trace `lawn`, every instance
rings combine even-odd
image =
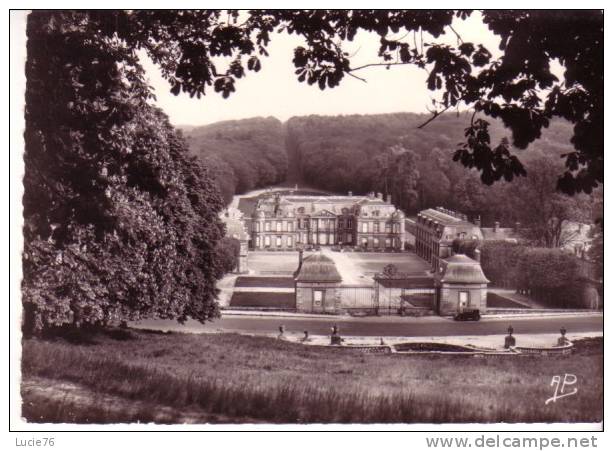
[[[290,275],[298,268],[299,258],[298,252],[282,251],[275,252],[259,251],[254,252],[250,252],[248,256],[249,268],[253,270],[257,273],[266,274],[277,274]]]
[[[261,277],[239,276],[235,283],[235,287],[246,287],[269,288],[294,288],[294,279],[290,277]]]
[[[487,292],[487,308],[512,308],[525,309],[530,308],[513,300],[492,292]]]
[[[264,292],[234,292],[230,301],[230,307],[264,307],[284,309],[295,309],[296,305],[294,293]]]
[[[270,423],[385,422],[404,423],[427,422],[596,422],[602,420],[603,370],[602,340],[578,345],[578,352],[568,357],[530,357],[480,358],[465,356],[410,356],[362,354],[341,349],[311,347],[264,337],[250,337],[233,334],[187,334],[120,331],[47,340],[29,339],[23,342],[22,373],[23,415],[31,422],[131,422],[136,421],[173,422],[265,422]],[[545,406],[545,400],[552,396],[551,378],[571,372],[577,376],[578,394]]]

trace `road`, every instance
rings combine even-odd
[[[312,335],[328,335],[333,324],[339,325],[341,334],[349,336],[393,336],[398,337],[484,335],[506,334],[507,326],[512,325],[516,334],[558,333],[561,326],[565,327],[569,334],[584,332],[603,332],[603,315],[583,316],[554,316],[523,318],[519,317],[503,318],[483,318],[478,322],[457,322],[447,318],[435,317],[412,318],[390,317],[349,318],[345,317],[314,318],[270,317],[228,315],[205,325],[192,321],[180,326],[176,321],[165,320],[144,321],[134,326],[151,329],[170,330],[196,333],[208,331],[235,332],[243,332],[261,334],[273,334],[277,332],[280,325],[284,325],[287,333],[300,333],[306,330]]]

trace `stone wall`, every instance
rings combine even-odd
[[[341,295],[338,283],[306,282],[297,282],[296,289],[296,310],[300,312],[327,313],[339,313],[341,309]],[[314,291],[323,291],[323,298],[321,303],[314,302]]]
[[[470,302],[467,308],[478,309],[483,312],[486,310],[487,294],[487,284],[480,285],[468,284],[464,285],[458,284],[447,284],[443,283],[440,290],[439,311],[437,312],[441,315],[452,315],[458,312],[459,300],[459,292],[464,291],[469,292],[469,300]]]

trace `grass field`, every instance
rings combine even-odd
[[[278,273],[290,275],[298,268],[299,259],[298,252],[281,251],[281,252],[264,252],[250,252],[248,257],[249,263],[249,268],[256,271],[256,273]]]
[[[247,287],[270,288],[294,288],[294,279],[291,277],[259,277],[239,276],[236,280],[235,287]]]
[[[339,349],[310,347],[263,337],[249,337],[232,334],[167,334],[142,331],[117,331],[112,334],[107,333],[50,340],[29,339],[23,342],[22,373],[23,415],[32,422],[197,422],[257,422],[280,423],[345,422],[386,422],[403,423],[426,422],[593,422],[602,420],[603,370],[602,341],[589,341],[577,346],[579,352],[569,357],[523,357],[496,359],[461,356],[411,356],[359,354]],[[545,405],[545,400],[552,396],[551,377],[571,373],[577,375],[579,394]]]
[[[492,292],[487,292],[487,308],[518,308],[525,309],[529,307],[519,303],[515,302],[510,299]]]
[[[294,293],[262,292],[234,292],[230,301],[230,307],[265,307],[285,309],[295,309],[296,305]]]

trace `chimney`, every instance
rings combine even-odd
[[[498,231],[500,224],[497,220],[494,224],[494,228],[493,229],[494,233],[498,232]]]
[[[348,191],[348,196],[351,197],[353,196],[353,192],[352,191]]]
[[[474,224],[478,227],[481,228],[481,222],[480,215],[477,215],[474,220]]]
[[[383,198],[383,197],[382,193],[378,192],[376,194],[376,198],[382,200]]]
[[[387,194],[386,198],[386,202],[389,204],[392,204],[392,198],[391,194]]]

